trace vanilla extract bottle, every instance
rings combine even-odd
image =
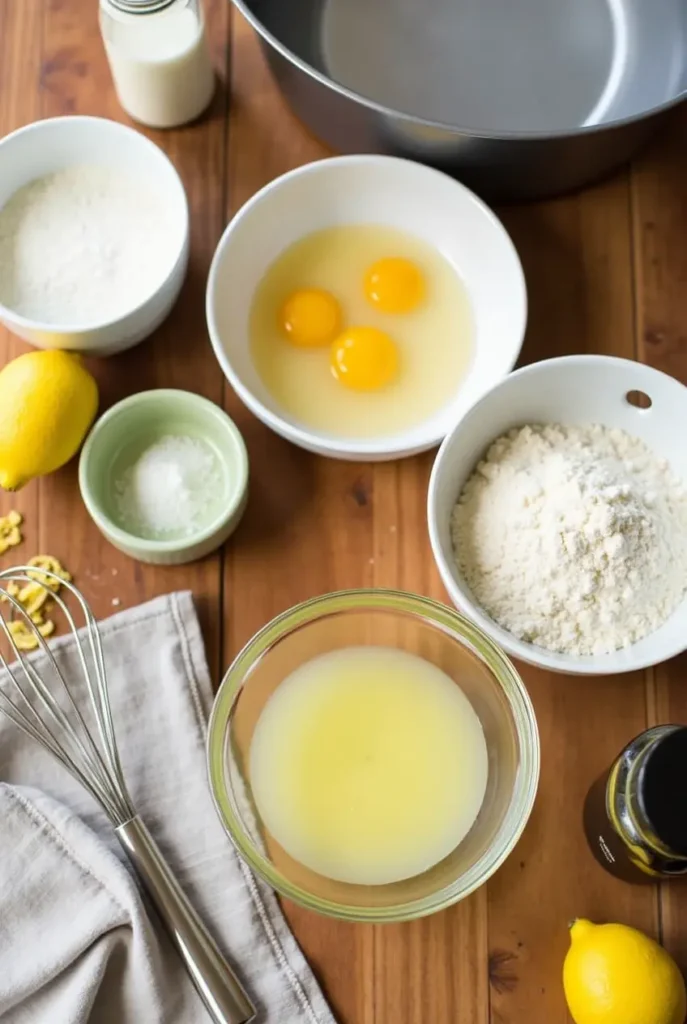
[[[687,876],[687,727],[678,725],[660,725],[652,728],[639,735],[624,749],[609,770],[589,789],[584,808],[584,827],[592,852],[601,865],[617,877],[632,882],[645,882]]]

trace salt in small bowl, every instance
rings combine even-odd
[[[134,395],[116,404],[96,422],[82,450],[79,467],[79,482],[82,498],[91,517],[103,535],[120,551],[141,562],[170,565],[187,563],[201,558],[218,548],[230,535],[239,523],[247,502],[248,484],[248,456],[242,436],[233,422],[217,405],[198,395],[181,390],[159,389]],[[167,436],[188,437],[206,444],[215,456],[218,476],[217,493],[212,495],[206,512],[202,513],[198,528],[158,539],[140,535],[124,520],[119,506],[118,487],[125,473],[149,447]]]

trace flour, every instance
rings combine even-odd
[[[163,198],[128,174],[99,165],[77,165],[40,177],[18,190],[0,211],[0,302],[22,316],[57,326],[68,325],[79,327],[102,323],[130,312],[153,293],[170,269],[178,247],[177,229],[168,215]]]
[[[496,622],[519,638],[556,652],[580,655],[608,653],[631,644],[659,627],[672,613],[687,592],[687,492],[684,484],[674,477],[667,462],[658,458],[639,440],[623,432],[599,426],[569,427],[549,425],[516,428],[494,442],[466,485],[452,514],[452,536],[457,564],[476,599]]]

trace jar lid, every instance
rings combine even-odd
[[[638,772],[637,793],[639,807],[656,836],[671,852],[681,857],[687,857],[687,727],[677,727],[667,733],[650,748]]]
[[[109,0],[109,4],[124,13],[143,14],[154,13],[172,5],[177,0]]]

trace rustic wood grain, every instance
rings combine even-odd
[[[687,383],[687,192],[685,188],[685,169],[687,165],[687,110],[681,109],[670,121],[658,142],[635,166],[632,174],[636,270],[638,284],[636,316],[640,359]],[[651,723],[687,723],[687,655],[659,666],[649,674],[649,711]],[[676,883],[661,885],[661,913],[662,939],[683,967],[687,969],[687,886]]]
[[[184,180],[191,208],[192,238],[189,276],[169,320],[143,345],[112,360],[88,360],[101,389],[101,411],[128,394],[154,387],[187,387],[219,402],[222,394],[222,380],[208,342],[204,316],[204,285],[211,256],[222,228],[227,98],[225,86],[229,10],[224,0],[215,0],[207,5],[209,31],[220,80],[212,109],[198,123],[178,132],[155,132],[139,128],[167,152]],[[99,32],[97,3],[28,0],[20,5],[1,0],[5,25],[0,44],[5,47],[0,73],[0,114],[3,132],[37,118],[67,114],[98,114],[133,124],[121,110],[115,98]],[[2,502],[17,507],[26,514],[26,543],[15,555],[46,551],[64,560],[99,617],[173,589],[192,589],[199,608],[214,676],[220,671],[218,600],[221,554],[189,567],[170,568],[144,567],[118,553],[98,534],[78,496],[76,459],[68,467]],[[3,356],[14,355],[27,347],[3,337]]]
[[[367,585],[401,586],[442,597],[428,547],[425,510],[426,490],[431,457],[408,460],[401,465],[378,466],[347,464],[321,459],[293,448],[240,411],[234,402],[228,406],[241,425],[248,442],[253,475],[253,497],[227,566],[225,597],[225,634],[233,647],[244,640],[269,616],[308,596],[328,590]],[[418,1024],[429,1017],[443,1023],[459,1004],[474,1021],[487,1020],[485,896],[478,894],[447,914],[416,925],[375,928],[319,921],[310,914],[289,905],[287,914],[304,948],[319,965],[327,991],[343,1021]],[[302,128],[285,106],[268,74],[256,41],[245,23],[235,17],[229,161],[229,206],[232,211],[263,183],[293,167],[327,153]],[[458,1001],[447,998],[460,990]]]
[[[91,363],[101,385],[102,409],[131,392],[161,386],[189,388],[225,405],[244,432],[251,459],[251,499],[241,527],[222,553],[193,566],[170,569],[147,568],[120,555],[101,538],[79,501],[75,463],[15,496],[0,496],[0,512],[16,506],[26,515],[26,556],[42,548],[63,558],[99,615],[175,588],[192,589],[198,603],[215,678],[242,644],[275,613],[306,597],[337,588],[370,585],[402,587],[445,600],[426,539],[425,496],[432,455],[378,466],[339,463],[308,455],[269,432],[246,411],[224,382],[208,343],[204,319],[204,285],[209,261],[226,219],[263,184],[292,167],[328,154],[297,121],[277,92],[252,32],[225,0],[205,4],[215,61],[222,80],[209,115],[183,131],[145,132],[166,150],[184,178],[192,209],[193,237],[190,276],[171,318],[149,341],[123,356]],[[569,917],[622,920],[663,936],[687,967],[686,890],[639,888],[616,883],[598,867],[585,846],[580,820],[583,795],[591,781],[649,720],[687,721],[683,658],[650,674],[582,681],[521,669],[535,703],[542,736],[543,772],[536,809],[519,847],[489,885],[449,912],[412,924],[373,928],[333,922],[289,905],[285,910],[342,1024],[560,1024],[568,1021],[559,980]],[[522,361],[572,352],[602,352],[642,358],[687,381],[687,328],[683,311],[687,264],[686,126],[684,117],[634,169],[578,196],[500,211],[522,255],[530,293],[530,323]],[[84,0],[0,0],[0,134],[41,116],[88,112],[127,121],[114,96],[97,28],[97,3]],[[26,348],[3,331],[0,335],[0,365]],[[13,553],[0,557],[0,567],[17,560]]]
[[[245,411],[233,394],[227,394],[227,407],[245,436],[251,462],[251,493],[248,509],[225,561],[224,634],[229,656],[267,619],[300,600],[328,590],[370,583],[372,500],[370,470],[311,457],[270,432]],[[326,155],[324,149],[305,135],[272,86],[255,40],[246,23],[235,15],[232,34],[232,98],[229,128],[228,185],[228,216],[258,188],[295,165]],[[286,910],[306,953],[316,969],[341,1020],[370,1024],[377,1020],[374,993],[375,962],[372,929],[313,918],[311,914],[289,905]]]
[[[558,1024],[568,1020],[560,983],[561,968],[568,942],[566,923],[576,916],[625,921],[654,934],[656,930],[656,898],[653,888],[635,888],[611,879],[590,856],[581,826],[581,806],[588,787],[632,736],[646,727],[646,684],[642,674],[595,679],[569,679],[520,665],[536,709],[542,744],[542,772],[539,792],[531,822],[512,857],[489,884],[489,954],[508,968],[509,984],[492,983],[491,1008],[493,1021],[544,1021]],[[611,181],[573,197],[502,212],[523,260],[529,288],[530,314],[524,359],[530,361],[579,352],[599,352],[632,358],[635,354],[630,219],[630,195],[627,175],[620,175]]]
[[[21,6],[8,0],[0,0],[0,134],[5,134],[41,116],[41,96],[40,89],[43,42],[42,6],[38,0],[30,0]],[[5,567],[17,563],[25,553],[34,555],[39,549],[39,518],[41,494],[38,482],[29,484],[19,495],[6,495],[0,488],[0,515],[4,515],[12,508],[26,516],[22,529],[25,539],[23,546],[11,549],[0,557],[0,566]],[[30,348],[0,325],[0,366]]]

